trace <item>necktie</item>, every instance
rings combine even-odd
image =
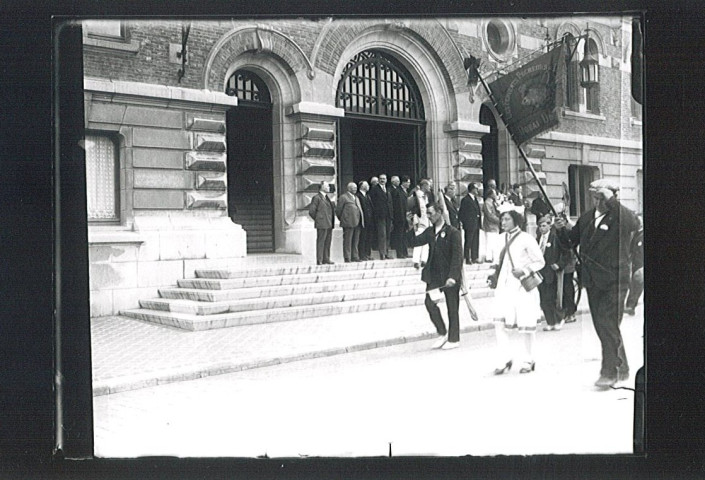
[[[547,235],[545,234],[541,236],[540,247],[543,254],[545,251],[547,240]]]

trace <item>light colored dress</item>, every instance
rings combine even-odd
[[[505,253],[494,296],[494,315],[495,321],[503,322],[507,328],[517,328],[524,331],[536,331],[537,321],[541,318],[540,299],[537,287],[528,292],[522,287],[520,280],[512,274],[512,263],[507,252]],[[540,271],[545,265],[543,255],[536,241],[531,235],[516,228],[515,230],[502,236],[502,245],[505,246],[511,237],[516,237],[509,246],[515,268],[523,269],[526,273]]]

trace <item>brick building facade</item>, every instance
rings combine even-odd
[[[584,210],[588,180],[604,177],[620,179],[620,198],[626,206],[641,213],[642,146],[641,109],[630,97],[631,17],[571,18],[538,19],[498,18],[439,19],[268,19],[208,21],[109,21],[84,23],[84,79],[88,181],[91,314],[95,316],[117,313],[202,268],[233,266],[255,252],[286,253],[315,258],[315,231],[306,209],[321,180],[333,183],[337,195],[347,182],[380,173],[432,178],[438,187],[455,181],[462,196],[468,182],[496,178],[499,184],[520,183],[527,197],[537,194],[535,184],[484,91],[469,87],[462,60],[469,55],[481,58],[483,75],[512,69],[514,63],[568,33],[577,37],[589,26],[591,44],[599,60],[600,84],[589,91],[565,79],[560,127],[532,139],[524,148],[553,202],[561,201],[564,182],[571,189],[573,217]],[[334,256],[339,254],[341,232],[335,231]],[[583,52],[581,39],[572,62],[576,66]],[[356,111],[344,99],[361,98]],[[184,39],[187,50],[185,66],[180,55]],[[366,81],[380,81],[366,91]],[[364,78],[375,68],[377,77]]]

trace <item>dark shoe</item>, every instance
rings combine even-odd
[[[625,313],[631,316],[634,316],[635,314],[635,308],[627,307],[624,310]]]
[[[352,262],[359,262],[362,260],[360,259],[352,259]]]
[[[533,361],[531,362],[525,362],[524,366],[521,368],[519,373],[523,374],[533,372],[535,369],[535,362]]]
[[[346,260],[348,259],[344,260],[344,263],[350,263],[350,260]]]
[[[601,375],[594,385],[599,388],[609,388],[613,386],[617,383],[618,379],[617,377],[610,377],[603,375]]]
[[[571,314],[565,318],[565,323],[573,323],[577,321],[577,320],[574,314]]]
[[[419,269],[420,268],[420,264],[418,263],[414,263],[414,267],[415,269]]]
[[[421,263],[420,261],[420,266],[423,267],[426,265],[426,262],[422,261]]]
[[[494,374],[496,375],[500,375],[505,373],[509,371],[513,365],[513,361],[509,360],[503,367],[494,369]]]
[[[324,264],[331,265],[335,264],[334,262],[328,261],[326,262],[324,262]]]

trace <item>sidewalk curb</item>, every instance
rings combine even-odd
[[[408,335],[341,347],[315,350],[286,356],[245,361],[206,365],[194,368],[183,368],[127,377],[119,377],[96,382],[93,386],[93,393],[94,397],[134,390],[183,381],[193,380],[212,376],[277,365],[299,361],[398,345],[435,338],[438,334],[431,332],[425,332],[414,335]],[[460,333],[468,333],[492,329],[492,322],[482,322],[467,326],[460,329]]]
[[[118,377],[97,382],[93,384],[93,396],[96,397],[184,381],[192,380],[253,369],[273,366],[282,364],[380,348],[436,338],[437,334],[433,332],[425,332],[414,335],[394,337],[377,341],[368,342],[341,347],[327,348],[280,357],[218,363],[193,367],[170,369],[145,374],[126,377]],[[492,329],[494,323],[485,321],[475,322],[459,329],[461,334],[477,332]],[[585,308],[578,308],[576,315],[590,312]]]

